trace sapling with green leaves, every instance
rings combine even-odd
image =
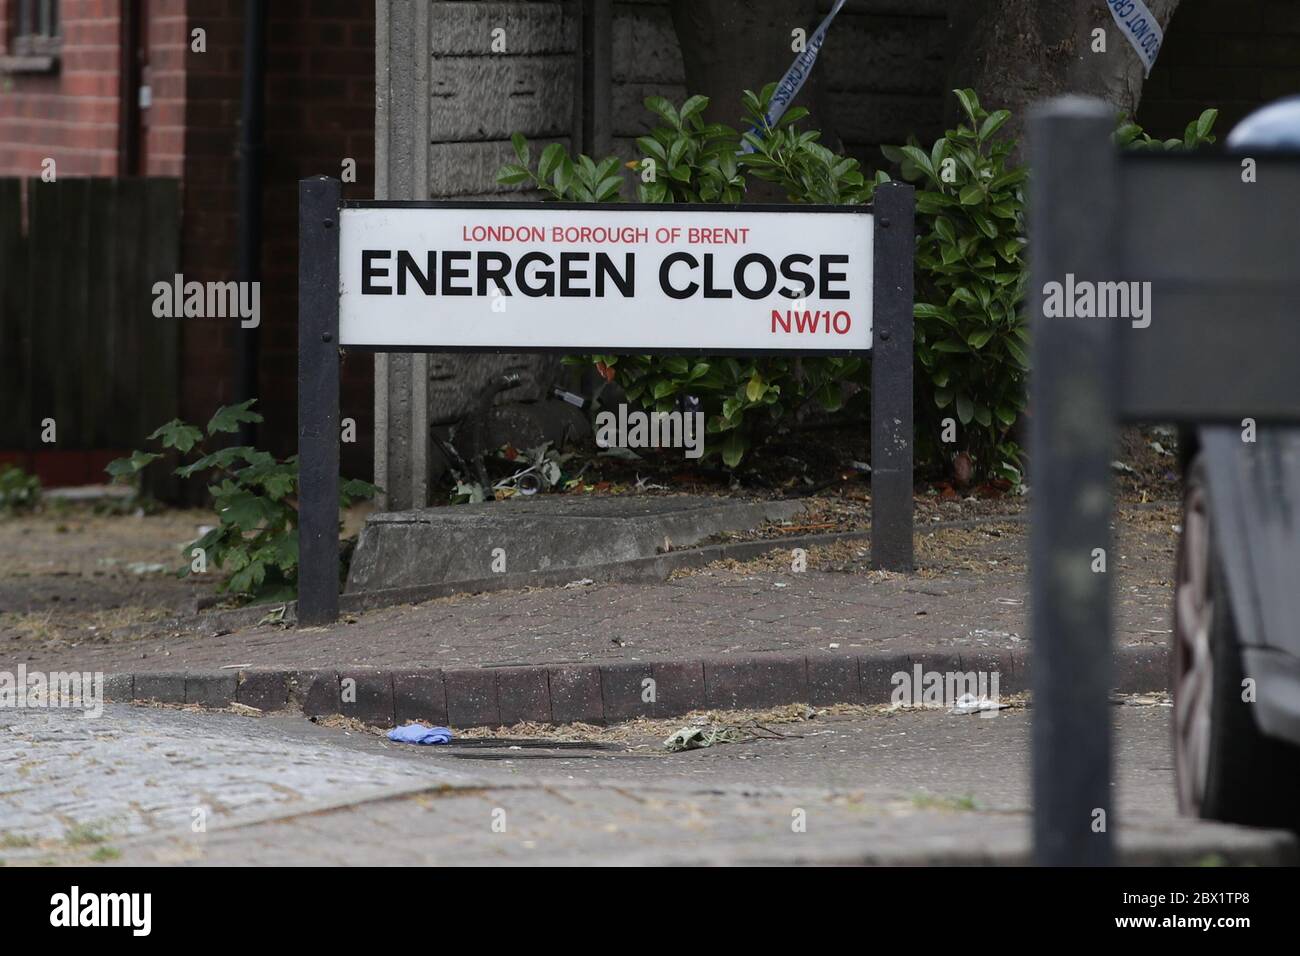
[[[557,201],[591,203],[615,201],[624,182],[619,172],[620,164],[616,157],[609,157],[597,162],[582,153],[574,160],[561,143],[551,143],[542,150],[535,169],[531,163],[531,148],[523,134],[515,132],[510,139],[519,163],[505,165],[498,171],[497,182],[502,185],[521,185],[526,183]]]
[[[1027,167],[1011,165],[1017,144],[999,133],[1012,115],[1006,110],[984,110],[973,90],[954,90],[966,121],[947,131],[926,151],[914,139],[902,147],[883,147],[884,156],[899,165],[903,178],[916,184],[917,224],[915,334],[918,393],[924,400],[917,405],[918,440],[924,457],[942,457],[962,449],[974,457],[977,474],[1003,477],[1019,485],[1022,469],[1021,450],[1012,435],[1024,410],[1029,338],[1023,307],[1028,275],[1024,221]],[[1118,119],[1114,142],[1125,148],[1153,150],[1189,150],[1215,141],[1212,131],[1218,110],[1207,109],[1187,127],[1184,139],[1155,140],[1123,116]],[[943,447],[935,438],[943,433],[942,418],[954,415],[964,428],[957,447]]]
[[[997,474],[1017,484],[1020,479],[1019,450],[1008,436],[1024,409],[1029,336],[1022,308],[1028,270],[1024,258],[1024,188],[1028,170],[1010,165],[1015,143],[996,134],[1011,116],[1007,110],[985,111],[972,90],[954,90],[966,120],[947,132],[926,151],[916,142],[882,149],[886,157],[900,166],[903,177],[916,184],[917,236],[916,259],[915,345],[919,392],[930,400],[917,406],[919,433],[934,453],[941,450],[935,438],[943,432],[941,419],[953,413],[964,428],[958,446],[946,452],[967,451],[983,474]]]
[[[1022,309],[1027,281],[1024,228],[1026,168],[1015,164],[1015,143],[1002,131],[1012,114],[983,108],[972,90],[954,90],[965,119],[926,149],[915,140],[882,151],[917,188],[915,343],[917,370],[918,461],[945,461],[959,449],[973,456],[978,476],[999,476],[1019,485],[1023,463],[1015,429],[1025,409],[1028,337]],[[640,178],[636,192],[641,202],[734,203],[744,199],[749,177],[776,185],[792,203],[837,204],[870,203],[875,187],[891,178],[884,170],[868,176],[857,161],[821,146],[819,131],[798,129],[808,110],[793,106],[773,125],[765,120],[775,84],[742,94],[744,133],[702,121],[708,98],[692,95],[678,108],[662,97],[647,97],[646,108],[663,122],[636,142],[642,157],[625,165]],[[705,456],[719,455],[726,466],[735,468],[761,433],[813,401],[830,413],[868,397],[867,364],[858,358],[818,357],[795,361],[775,357],[596,356],[571,359],[582,364],[593,361],[604,376],[617,378],[630,400],[656,411],[670,411],[683,394],[700,399],[708,421]],[[517,134],[512,140],[520,162],[502,168],[498,181],[511,186],[527,182],[554,198],[593,202],[620,201],[623,170],[612,157],[597,164],[583,156],[573,161],[559,144],[547,146],[535,171],[530,167],[527,142]],[[1132,149],[1185,150],[1211,143],[1217,111],[1210,108],[1189,124],[1182,139],[1155,140],[1122,116],[1117,125],[1116,144]],[[942,420],[950,416],[963,425],[956,448],[941,444]]]
[[[739,203],[744,197],[745,185],[738,158],[738,133],[724,124],[703,122],[702,113],[709,103],[708,97],[696,95],[688,98],[679,109],[663,96],[650,96],[644,102],[646,109],[663,119],[667,125],[656,126],[649,135],[635,140],[643,158],[629,165],[641,174],[637,189],[639,201],[647,203]]]
[[[182,479],[206,474],[219,524],[183,548],[187,563],[177,574],[187,576],[202,566],[215,566],[228,574],[217,589],[256,601],[290,600],[296,596],[298,557],[298,456],[278,460],[269,453],[247,446],[209,447],[220,435],[237,433],[242,423],[259,423],[263,417],[252,409],[255,399],[218,409],[204,430],[175,418],[148,435],[163,451],[135,451],[128,457],[112,461],[105,470],[117,481],[135,480],[143,469],[172,451],[188,461],[173,470]],[[339,507],[343,509],[374,496],[378,490],[373,484],[355,479],[340,480]]]
[[[858,204],[869,202],[875,183],[889,180],[884,173],[869,181],[861,171],[858,160],[838,154],[820,144],[821,132],[814,130],[800,131],[795,124],[810,113],[805,107],[795,107],[787,110],[774,125],[768,123],[769,104],[776,87],[774,83],[766,86],[758,93],[745,89],[742,99],[750,129],[741,137],[750,150],[740,156],[740,164],[746,172],[761,180],[775,184],[782,188],[791,202],[822,204]]]
[[[38,476],[28,474],[18,466],[6,463],[0,466],[0,514],[15,514],[34,510],[40,500],[41,488]]]
[[[1212,145],[1217,141],[1212,131],[1219,114],[1219,110],[1210,108],[1203,111],[1198,118],[1190,122],[1185,129],[1183,137],[1160,140],[1154,139],[1139,125],[1124,114],[1119,115],[1118,125],[1113,137],[1115,143],[1124,148],[1141,151],[1164,151],[1177,152],[1192,151],[1204,145]]]

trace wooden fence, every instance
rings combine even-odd
[[[153,316],[153,283],[170,280],[178,270],[180,226],[179,182],[172,179],[73,178],[52,183],[0,177],[0,453],[7,459],[29,460],[52,453],[111,451],[141,447],[145,435],[178,413],[179,326],[176,319]],[[42,442],[42,421],[55,420],[57,442]]]

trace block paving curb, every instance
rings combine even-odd
[[[896,673],[944,672],[997,674],[1000,695],[1030,691],[1030,656],[1023,651],[980,651],[972,653],[926,652],[789,654],[776,652],[682,660],[400,670],[384,668],[359,668],[306,671],[257,669],[239,671],[114,674],[105,677],[105,696],[112,701],[148,701],[222,708],[237,703],[271,712],[299,706],[308,718],[341,714],[378,726],[391,726],[419,719],[455,727],[500,726],[519,722],[608,724],[634,719],[674,717],[702,709],[761,709],[800,702],[823,707],[838,703],[871,705],[891,703]],[[1118,648],[1114,656],[1117,693],[1141,693],[1168,688],[1168,653],[1164,647],[1135,645]]]

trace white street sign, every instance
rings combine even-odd
[[[600,353],[649,351],[844,352],[868,350],[872,343],[872,216],[861,207],[808,210],[793,206],[750,209],[483,203],[472,206],[443,204],[389,206],[361,203],[340,210],[339,325],[340,345],[377,348],[553,349]]]

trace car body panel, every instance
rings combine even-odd
[[[1198,428],[1198,440],[1204,457],[1215,547],[1221,558],[1248,677],[1256,681],[1258,722],[1262,731],[1300,745],[1300,428],[1259,426],[1253,442],[1243,440],[1243,429],[1234,425]]]

